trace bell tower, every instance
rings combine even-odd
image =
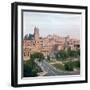
[[[39,30],[36,26],[34,29],[34,40],[37,41],[39,40]]]
[[[34,37],[35,45],[35,49],[38,51],[40,51],[39,47],[40,49],[40,47],[39,34],[39,30],[36,26],[34,29]]]

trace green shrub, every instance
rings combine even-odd
[[[80,61],[74,61],[73,64],[74,67],[76,68],[80,68]]]
[[[33,60],[28,60],[30,61],[25,61],[24,64],[23,68],[24,66],[24,77],[32,77],[37,76],[38,69],[37,68],[34,63],[34,62],[31,61]]]
[[[30,66],[26,64],[24,64],[24,77],[31,77],[32,75],[32,70],[31,66]]]
[[[64,65],[66,71],[73,71],[73,65],[71,61],[70,62],[66,62]]]
[[[66,71],[73,71],[74,68],[80,68],[80,61],[68,61],[70,62],[65,62],[64,65]]]

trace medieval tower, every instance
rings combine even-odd
[[[36,26],[34,29],[34,40],[37,41],[39,40],[39,30]]]

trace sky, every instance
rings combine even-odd
[[[27,34],[31,33],[32,35],[34,32],[34,28],[35,26],[39,28],[39,30],[40,36],[44,37],[50,34],[52,35],[54,34],[65,37],[65,36],[70,35],[70,37],[71,37],[75,38],[80,39],[81,22],[81,14],[70,14],[66,13],[68,14],[60,13],[52,13],[38,12],[34,12],[26,11],[24,12],[23,13],[23,32],[24,36]]]

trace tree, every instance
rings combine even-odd
[[[24,77],[32,77],[37,76],[38,70],[38,69],[34,62],[31,61],[33,60],[28,60],[30,61],[25,61],[24,64]]]
[[[78,49],[77,52],[80,57],[80,49]]]
[[[27,77],[32,77],[37,76],[37,74],[39,70],[34,61],[35,60],[36,60],[40,61],[44,59],[44,55],[41,53],[37,52],[32,54],[31,55],[31,56],[29,61],[25,61],[24,64],[24,76]]]
[[[30,67],[25,64],[24,65],[24,77],[27,77],[32,76],[32,71]]]
[[[24,40],[28,40],[28,35],[27,33],[24,37]]]
[[[24,37],[24,40],[32,40],[34,36],[35,35],[28,33],[30,34],[26,34]]]
[[[65,70],[69,71],[73,71],[74,68],[80,68],[80,61],[69,61],[65,63],[64,64]]]
[[[51,56],[47,55],[47,60],[50,61],[50,57]]]
[[[63,50],[59,51],[59,52],[55,54],[56,58],[56,59],[60,59],[63,60],[67,58],[68,56],[67,51]]]
[[[32,71],[31,62],[29,61],[25,61],[24,64],[24,77],[28,77],[32,76]]]
[[[79,49],[77,50],[72,50],[68,49],[68,56],[71,57],[76,57],[80,56],[80,50]]]
[[[34,52],[36,53],[31,54],[31,59],[33,60],[38,59],[36,60],[42,61],[44,59],[44,55],[43,54],[39,52]]]
[[[71,61],[70,62],[66,62],[64,65],[66,71],[73,71],[73,65]]]
[[[77,61],[73,61],[73,64],[74,68],[80,68],[80,61],[79,60]]]
[[[29,34],[28,39],[28,40],[32,40],[34,36],[33,34]]]

